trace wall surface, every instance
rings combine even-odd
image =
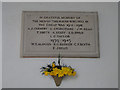
[[[64,78],[60,87],[61,88],[113,88],[117,88],[118,86],[118,10],[117,3],[107,3],[103,2],[105,3],[3,3],[3,19],[2,24],[3,22],[2,41],[2,46],[3,44],[2,51],[3,49],[2,56],[2,76],[3,80],[2,81],[2,87],[5,88],[56,88],[55,84],[52,78],[51,77],[43,76],[40,73],[40,67],[44,66],[48,63],[50,63],[55,60],[57,60],[57,58],[20,58],[20,50],[21,28],[21,15],[23,10],[30,11],[98,11],[99,19],[99,26],[100,48],[100,58],[64,58],[62,59],[62,63],[69,65],[71,65],[77,72],[77,73],[76,77],[68,77]]]

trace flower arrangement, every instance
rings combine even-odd
[[[63,77],[66,76],[75,76],[76,74],[75,70],[70,66],[64,65],[60,65],[60,56],[59,54],[58,61],[58,66],[55,61],[53,62],[51,63],[53,64],[49,64],[45,67],[40,68],[43,75],[48,76],[49,75],[53,77],[57,87],[58,86],[62,83],[61,82]]]

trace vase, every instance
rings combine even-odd
[[[53,76],[52,76],[56,85],[56,86],[60,86],[60,85],[62,81],[63,77]]]

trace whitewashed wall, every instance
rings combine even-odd
[[[40,71],[40,67],[52,62],[53,60],[57,60],[57,58],[52,58],[54,59],[48,58],[20,58],[20,48],[21,28],[21,16],[22,10],[31,11],[98,11],[99,17],[100,47],[100,58],[64,58],[62,59],[62,63],[67,64],[73,66],[73,68],[76,68],[77,73],[76,77],[69,78],[69,77],[63,79],[62,83],[60,87],[61,88],[113,88],[117,88],[118,86],[118,14],[118,10],[117,3],[107,3],[103,2],[105,3],[3,3],[3,22],[2,41],[3,49],[2,47],[3,53],[2,68],[3,76],[2,87],[5,88],[56,88],[55,84],[52,78],[46,76],[42,76],[39,71]]]

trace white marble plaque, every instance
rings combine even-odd
[[[81,58],[79,57],[98,57],[100,56],[99,51],[98,26],[98,13],[96,12],[83,12],[65,11],[23,11],[22,20],[22,43],[22,49],[21,56],[24,57],[58,57],[59,53],[62,57],[74,58],[75,57]]]

